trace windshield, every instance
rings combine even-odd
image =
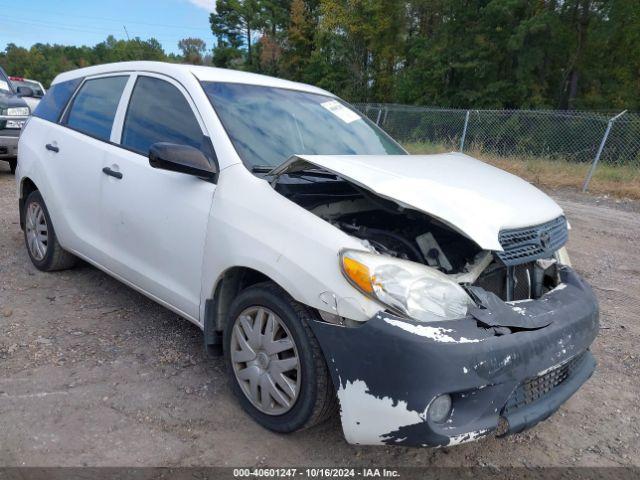
[[[378,127],[350,107],[333,97],[279,88],[229,83],[203,82],[203,87],[225,128],[240,157],[249,168],[263,166],[276,167],[294,154],[325,155],[396,155],[407,153]]]
[[[5,93],[13,93],[13,92],[9,83],[9,81],[2,70],[1,68],[0,70],[0,91],[4,92]]]
[[[20,86],[28,87],[32,89],[36,97],[41,97],[45,95],[43,89],[39,83],[33,81],[23,80],[11,80],[13,84],[16,88]]]

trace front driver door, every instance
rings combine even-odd
[[[155,169],[149,165],[148,156],[149,147],[156,142],[167,142],[192,146],[212,154],[203,124],[188,93],[174,80],[158,75],[133,75],[126,89],[115,121],[122,124],[121,134],[117,142],[122,146],[105,158],[101,206],[104,237],[110,241],[107,268],[181,314],[197,321],[199,316],[202,260],[208,219],[215,189],[215,184],[190,175]]]

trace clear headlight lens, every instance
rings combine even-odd
[[[29,108],[27,107],[10,107],[12,108],[7,108],[6,112],[7,116],[29,116],[30,112]]]
[[[350,250],[346,250],[341,253],[341,264],[344,275],[353,285],[365,294],[376,299],[396,312],[420,321],[433,321],[457,319],[465,316],[473,302],[462,287],[437,270],[420,264],[383,255]]]

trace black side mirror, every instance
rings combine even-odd
[[[152,144],[149,151],[149,162],[152,167],[165,170],[188,174],[212,180],[214,180],[217,174],[217,170],[202,152],[194,147],[163,142]]]
[[[18,86],[16,90],[18,96],[23,97],[33,97],[36,95],[35,94],[32,88],[25,86]]]

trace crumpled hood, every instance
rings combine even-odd
[[[563,214],[562,209],[548,196],[522,179],[462,153],[448,153],[431,155],[377,156],[301,155],[294,156],[270,172],[275,175],[302,170],[312,165],[322,168],[390,200],[395,201],[403,206],[421,211],[439,219],[474,241],[485,250],[502,250],[498,237],[501,229],[519,228],[541,224],[554,219]]]

